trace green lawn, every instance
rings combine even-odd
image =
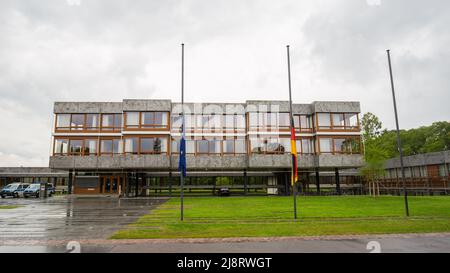
[[[202,198],[185,198],[185,222],[180,222],[179,198],[173,198],[126,228],[115,233],[111,238],[117,239],[132,238],[191,238],[281,236],[299,236],[355,234],[419,233],[426,232],[450,232],[450,197],[409,197],[411,217],[407,218],[404,215],[403,198],[386,196],[380,197],[354,196],[348,197],[298,197],[297,204],[299,219],[294,222],[293,217],[292,197],[240,197],[220,198],[216,197]]]
[[[0,205],[0,209],[12,209],[17,208],[20,206],[14,205]]]

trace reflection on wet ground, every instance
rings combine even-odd
[[[4,209],[0,210],[0,246],[5,242],[16,242],[20,244],[20,241],[35,240],[43,241],[48,240],[69,240],[92,239],[103,239],[107,238],[115,231],[128,224],[133,222],[139,217],[147,213],[160,204],[166,201],[166,199],[122,199],[110,197],[79,197],[57,196],[46,199],[0,199],[0,205],[20,205],[21,207],[13,209]]]

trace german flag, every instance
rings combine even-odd
[[[297,156],[296,141],[295,130],[294,126],[291,126],[291,146],[292,164],[292,168],[291,183],[292,187],[298,180],[298,167]]]

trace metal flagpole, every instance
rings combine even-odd
[[[289,45],[287,45],[287,54],[288,74],[289,94],[289,99],[290,115],[291,135],[292,133],[292,128],[294,128],[294,124],[292,108],[292,104],[291,85],[291,81],[290,62],[290,58]],[[297,219],[297,213],[296,196],[297,192],[296,188],[295,173],[294,167],[295,169],[296,163],[293,161],[297,159],[293,155],[292,158],[292,166],[293,164],[291,178],[293,182],[292,181],[294,208],[294,219]]]
[[[184,119],[185,118],[184,113],[184,43],[181,44],[182,48],[182,57],[181,78],[181,95],[182,115],[182,122],[183,120],[182,127],[182,132],[183,136],[181,137],[184,137],[185,128]],[[184,174],[182,169],[180,172],[180,184],[181,189],[180,194],[180,218],[182,222],[184,219],[184,190]],[[181,152],[180,155],[181,157]]]
[[[403,159],[403,154],[400,136],[400,134],[398,118],[395,93],[393,77],[391,61],[390,55],[390,51],[388,48],[387,53],[389,67],[390,77],[392,91],[393,101],[395,116],[396,125],[397,137],[397,144],[400,155],[400,161],[402,177],[403,190],[404,194],[404,199],[406,216],[409,216],[409,212],[408,199],[405,180],[405,173]]]

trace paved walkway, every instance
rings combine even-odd
[[[6,209],[0,210],[0,245],[6,241],[19,243],[32,240],[44,241],[59,240],[107,239],[113,232],[130,223],[134,222],[137,218],[147,213],[158,205],[164,202],[167,199],[120,199],[112,197],[78,197],[56,196],[46,199],[15,199],[9,198],[0,200],[0,205],[18,205],[22,207],[14,209]]]

